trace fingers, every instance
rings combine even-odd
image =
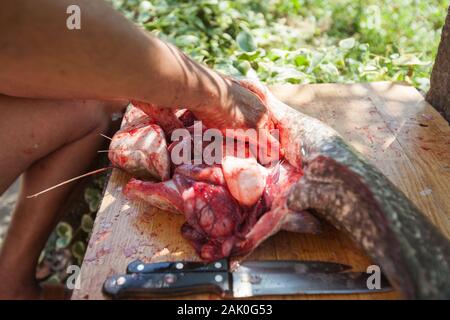
[[[233,81],[232,87],[232,91],[234,107],[236,110],[235,114],[240,116],[242,119],[235,119],[241,122],[241,127],[252,128],[266,128],[269,121],[268,109],[265,103],[265,96],[259,91],[254,91],[247,86],[243,86],[240,82]]]
[[[267,101],[267,91],[266,87],[259,82],[245,79],[239,80],[232,79],[232,81],[236,83],[250,91],[255,94],[260,98],[262,102],[266,103]]]
[[[228,86],[225,93],[220,97],[218,97],[216,104],[208,102],[208,105],[200,105],[191,110],[197,119],[201,120],[205,126],[222,130],[229,128],[254,129],[262,128],[271,129],[271,122],[266,102],[266,95],[265,88],[251,82],[233,80],[228,82]],[[170,109],[160,108],[148,103],[133,101],[135,105],[153,118],[157,119],[159,123],[167,123],[167,126],[174,125],[179,128],[178,120]],[[269,142],[274,140],[269,137]]]

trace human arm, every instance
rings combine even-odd
[[[192,60],[175,47],[162,41],[129,21],[103,0],[9,0],[3,2],[0,15],[0,91],[4,94],[23,97],[116,100],[137,100],[172,108],[182,106],[189,108],[201,116],[215,117],[218,126],[242,126],[247,127],[260,126],[267,118],[265,106],[256,96],[235,82]],[[81,30],[69,30],[66,26],[67,6],[77,4],[81,10]]]

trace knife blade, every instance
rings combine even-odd
[[[390,286],[386,279],[382,275],[380,289],[368,289],[367,280],[370,274],[362,272],[324,273],[264,273],[234,272],[232,279],[233,298],[243,298],[256,296],[273,295],[289,295],[306,294],[310,295],[317,294],[349,294],[360,293],[383,292],[391,290]]]
[[[275,272],[298,273],[336,273],[345,271],[351,269],[351,266],[335,262],[317,261],[307,260],[309,261],[295,260],[259,260],[257,261],[246,261],[240,262],[237,266],[235,270],[239,270],[248,269],[249,272],[257,270],[267,272]]]
[[[105,281],[103,289],[106,294],[116,298],[121,298],[141,296],[146,297],[157,297],[203,293],[213,293],[226,298],[243,298],[256,296],[275,295],[318,294],[344,294],[388,291],[392,289],[386,279],[382,276],[380,289],[368,289],[367,280],[370,274],[359,272],[325,273],[314,273],[266,272],[245,267],[238,269],[234,272],[189,272],[167,273],[137,273],[111,276]]]
[[[352,268],[347,265],[333,262],[313,261],[289,260],[259,260],[257,261],[247,261],[241,262],[234,268],[249,268],[252,270],[259,270],[267,272],[280,272],[303,273],[319,272],[330,273],[343,272]],[[207,263],[187,261],[164,262],[152,263],[145,263],[140,260],[136,260],[130,263],[127,267],[127,273],[146,273],[169,272],[186,272],[223,271],[228,272],[228,261],[224,259],[211,263]]]

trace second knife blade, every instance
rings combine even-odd
[[[333,262],[313,261],[289,260],[261,260],[259,261],[246,261],[236,264],[231,271],[244,268],[257,271],[272,272],[307,273],[332,273],[343,272],[352,268],[347,265]],[[197,272],[220,271],[229,271],[229,266],[228,261],[224,259],[211,263],[206,263],[190,261],[161,262],[153,263],[145,263],[140,260],[136,260],[130,263],[127,268],[127,273],[148,273],[171,272]]]

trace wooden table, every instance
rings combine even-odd
[[[427,103],[419,92],[410,86],[385,82],[365,84],[282,85],[273,87],[273,92],[282,100],[290,105],[327,123],[338,131],[401,189],[446,235],[450,238],[450,128],[446,121]],[[179,230],[184,217],[169,214],[142,204],[130,203],[123,197],[121,189],[130,177],[124,173],[114,170],[109,181],[95,224],[81,271],[81,289],[74,291],[72,299],[104,299],[101,289],[104,280],[110,275],[124,272],[128,263],[137,258],[149,262],[169,260],[198,259],[190,246],[181,236]],[[356,270],[364,270],[372,262],[348,238],[331,227],[327,227],[322,235],[306,235],[281,232],[264,243],[248,259],[297,259],[333,261],[349,264]],[[397,292],[372,294],[308,296],[288,296],[281,299],[394,299],[399,297]],[[188,298],[216,298],[208,295],[196,295]]]

